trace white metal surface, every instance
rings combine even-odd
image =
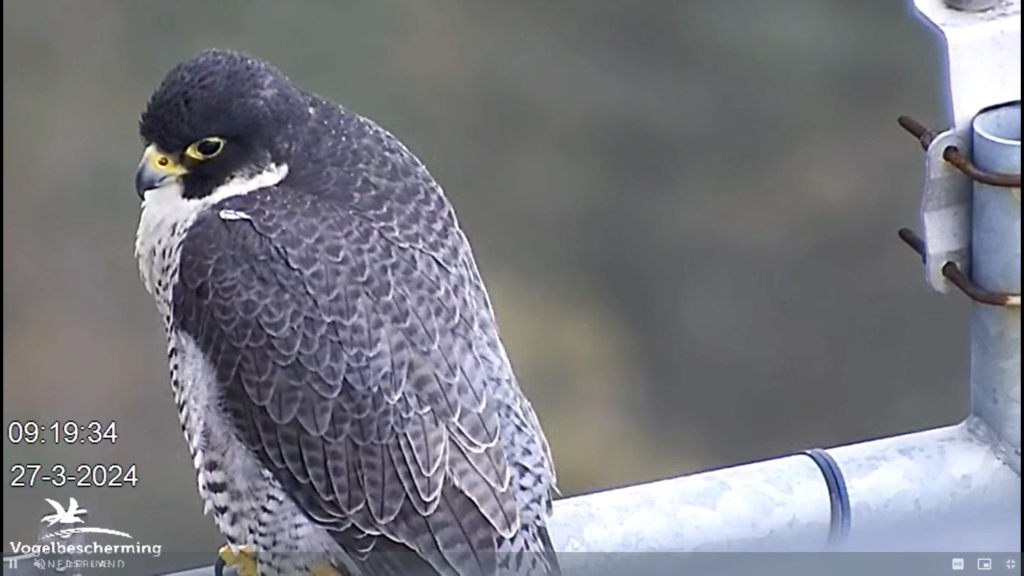
[[[922,202],[923,235],[928,252],[926,258],[927,279],[934,289],[945,293],[953,289],[940,270],[947,261],[955,262],[968,275],[971,269],[970,245],[971,237],[971,182],[942,160],[942,151],[949,145],[955,145],[966,155],[970,154],[970,128],[972,119],[982,108],[1021,99],[1021,0],[1000,0],[990,9],[979,11],[959,10],[948,5],[948,0],[914,0],[915,8],[940,34],[944,42],[948,80],[947,97],[950,103],[952,128],[940,136],[927,151],[925,187]]]
[[[997,445],[1008,463],[1019,475],[1021,469],[1021,311],[1019,297],[1016,306],[996,307],[976,303],[972,305],[971,342],[971,391],[972,413],[984,420],[998,439]],[[972,224],[973,282],[986,291],[1020,295],[1021,291],[1021,212],[1020,189],[973,183]],[[1021,109],[1019,101],[1013,104],[987,109],[974,118],[972,131],[974,164],[983,170],[1008,174],[1021,174]]]

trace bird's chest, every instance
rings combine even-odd
[[[219,529],[233,543],[245,542],[252,538],[251,530],[256,517],[257,507],[266,500],[268,491],[273,488],[271,479],[255,457],[238,438],[234,427],[223,409],[222,384],[216,380],[216,369],[191,336],[172,328],[169,334],[172,352],[171,367],[175,398],[183,430],[197,475],[197,487],[204,504],[204,511],[212,516]]]
[[[171,300],[173,287],[177,280],[182,243],[186,233],[200,211],[201,206],[182,198],[178,189],[170,187],[149,192],[143,205],[136,237],[135,251],[141,278],[146,288],[153,296],[167,329],[171,326]]]
[[[189,396],[194,394],[188,390],[189,382],[183,376],[183,352],[180,340],[173,328],[172,295],[178,276],[181,246],[189,227],[197,216],[199,206],[182,198],[178,189],[170,188],[149,191],[143,205],[136,238],[135,251],[143,284],[152,295],[163,322],[167,337],[169,365],[173,395],[182,429],[194,458],[198,439],[199,418],[188,405],[196,403]]]
[[[174,287],[178,281],[181,247],[189,228],[205,206],[199,203],[182,199],[177,189],[148,191],[140,219],[135,249],[142,281],[154,298],[166,330],[172,391],[180,424],[197,474],[197,484],[206,512],[212,514],[217,525],[231,542],[241,542],[250,538],[250,520],[256,515],[253,506],[263,501],[270,485],[257,461],[238,440],[222,408],[221,386],[216,380],[216,370],[193,339],[175,327],[172,302]]]

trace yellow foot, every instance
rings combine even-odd
[[[220,558],[224,561],[226,567],[236,566],[238,576],[257,576],[256,550],[254,546],[248,545],[239,546],[229,545],[225,545],[219,549],[218,554]]]
[[[313,576],[341,576],[341,572],[336,569],[336,568],[329,564],[324,563],[322,564],[317,564],[312,567]]]

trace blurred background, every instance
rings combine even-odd
[[[945,127],[938,42],[901,1],[813,0],[682,2],[678,0],[561,0],[557,1],[395,0],[375,2],[267,1],[177,2],[21,0],[3,3],[3,420],[117,421],[118,442],[99,446],[4,446],[3,541],[34,541],[44,497],[86,501],[92,524],[115,528],[172,550],[212,555],[221,542],[202,510],[170,395],[163,331],[152,300],[140,283],[132,249],[140,204],[131,184],[140,148],[136,120],[147,98],[171,66],[208,46],[242,49],[275,63],[299,83],[380,122],[424,159],[455,205],[487,281],[517,376],[536,406],[553,448],[563,493],[569,495],[954,422],[967,410],[967,299],[937,296],[925,285],[919,261],[894,235],[899,226],[916,224],[923,155],[894,120],[904,112]],[[13,464],[136,463],[138,487],[75,492],[74,488],[9,489]]]

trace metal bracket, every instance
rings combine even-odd
[[[975,302],[991,306],[1008,307],[1021,307],[1021,294],[1001,294],[985,291],[974,284],[966,274],[962,272],[955,262],[951,261],[944,264],[940,270],[942,277]],[[920,238],[917,234],[908,228],[904,228],[899,231],[899,237],[925,260],[927,256],[927,248],[924,240]]]
[[[970,273],[970,247],[972,235],[971,227],[972,209],[971,201],[972,184],[970,178],[943,158],[944,151],[950,146],[962,151],[968,149],[968,141],[961,137],[952,129],[938,135],[927,145],[925,160],[926,173],[921,208],[926,252],[924,256],[927,278],[934,289],[947,294],[951,290],[951,284],[942,271],[947,262],[954,262],[966,275]]]
[[[916,9],[944,38],[946,50],[950,101],[954,127],[937,135],[926,131],[918,124],[920,130],[917,134],[926,150],[926,175],[921,207],[921,217],[924,229],[925,261],[928,282],[937,291],[948,294],[954,287],[942,270],[950,261],[965,275],[970,275],[972,176],[970,172],[970,132],[972,119],[980,111],[994,104],[1019,100],[1021,96],[1021,0],[1006,0],[979,2],[955,2],[951,0],[914,0]],[[913,133],[915,127],[901,119],[901,124]],[[951,157],[950,150],[960,153]]]
[[[977,167],[959,151],[965,146],[952,130],[937,134],[912,118],[903,115],[899,120],[901,126],[917,138],[926,152],[926,177],[922,208],[925,229],[930,235],[924,240],[911,230],[904,228],[899,231],[900,238],[918,253],[926,266],[929,281],[938,291],[947,292],[951,284],[976,302],[996,306],[1020,306],[1020,295],[987,292],[974,284],[969,275],[971,228],[972,185],[976,182],[1007,188],[1019,198],[1021,174],[1004,174],[987,171]],[[967,188],[960,185],[963,179],[967,180]],[[967,225],[963,227],[965,217]]]

